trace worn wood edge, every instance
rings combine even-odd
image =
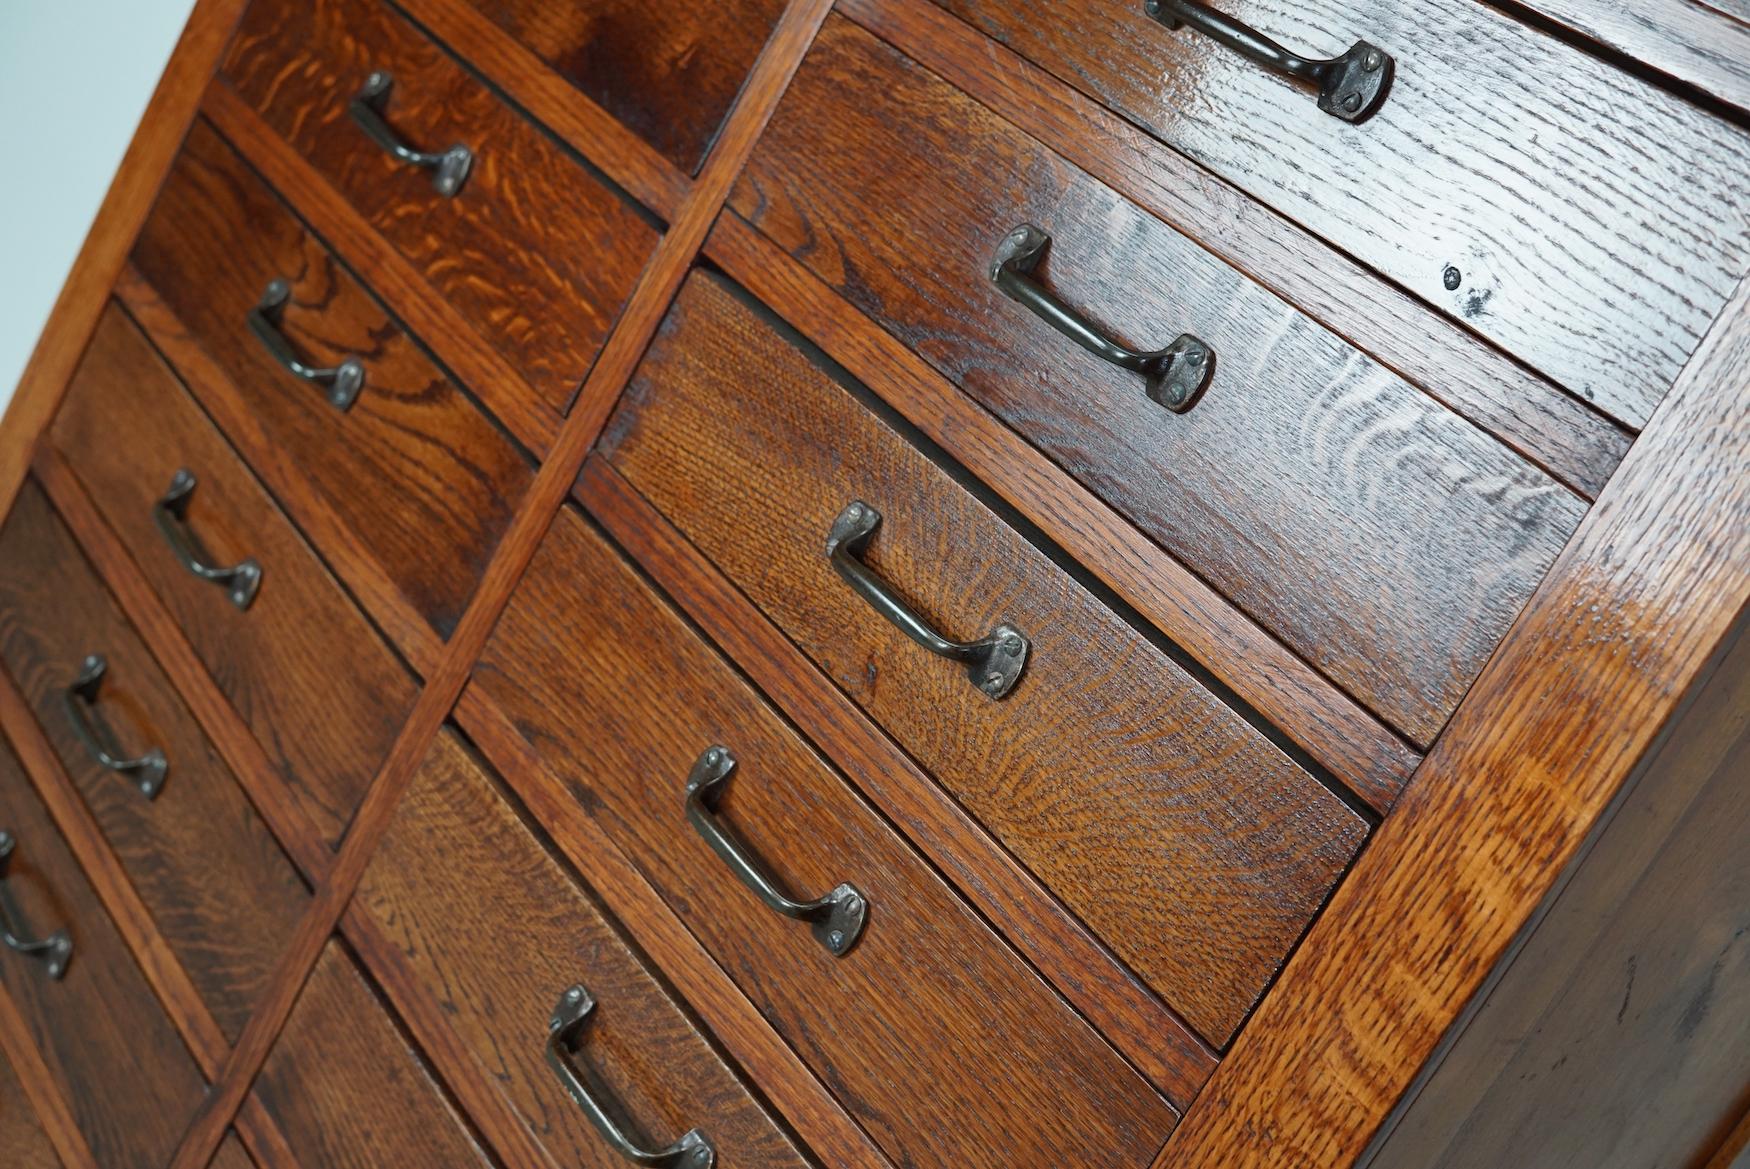
[[[1216,1067],[1217,1054],[1173,1009],[1129,971],[1118,957],[836,687],[730,582],[601,456],[587,460],[575,493],[589,512],[700,628],[821,751],[932,863],[1044,980],[1181,1114]]]
[[[1622,426],[1309,232],[1060,79],[927,0],[841,0],[837,9],[1051,149],[1183,234],[1587,499],[1594,498],[1629,447],[1631,436]]]
[[[1155,1169],[1349,1165],[1370,1154],[1434,1067],[1443,1045],[1485,995],[1498,966],[1546,909],[1650,757],[1663,731],[1707,671],[1750,600],[1750,476],[1744,475],[1742,371],[1750,365],[1750,280],[1734,293],[1630,453],[1470,692],[1420,771],[1161,1154]]]
[[[100,1169],[67,1103],[53,1085],[50,1071],[30,1035],[29,1027],[6,989],[0,985],[0,1051],[12,1066],[26,1099],[65,1169]]]
[[[539,459],[550,449],[562,417],[544,403],[516,369],[326,179],[237,95],[222,75],[208,87],[200,111],[245,160],[264,176],[277,193],[354,274],[369,273],[369,281],[360,280],[368,294],[381,301],[417,342],[429,347],[444,368],[452,373]]]
[[[1044,532],[1113,591],[1383,816],[1421,758],[1411,745],[1064,472],[964,394],[923,359],[866,318],[761,233],[732,212],[726,212],[704,245],[711,259]]]

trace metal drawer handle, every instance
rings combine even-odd
[[[988,635],[968,643],[955,642],[939,634],[859,559],[882,518],[878,511],[866,503],[855,501],[846,506],[833,523],[826,541],[826,552],[839,575],[883,617],[916,642],[940,657],[965,663],[972,685],[991,698],[1000,699],[1010,692],[1018,680],[1030,650],[1030,639],[1006,621],[996,626]]]
[[[458,143],[441,152],[420,151],[405,143],[387,123],[383,113],[394,80],[388,72],[372,72],[349,105],[350,116],[372,141],[398,160],[415,167],[433,170],[433,186],[442,197],[452,197],[458,193],[471,168],[473,156],[469,148]]]
[[[256,306],[250,310],[247,320],[250,328],[276,361],[298,378],[326,387],[325,395],[332,406],[342,410],[350,408],[361,390],[365,376],[365,367],[357,357],[348,356],[337,366],[329,368],[312,367],[301,360],[281,331],[280,321],[291,294],[290,282],[276,277],[268,284]]]
[[[1370,116],[1382,103],[1394,70],[1393,57],[1365,41],[1358,41],[1341,56],[1329,59],[1310,59],[1299,56],[1247,25],[1196,0],[1145,0],[1145,13],[1171,30],[1187,25],[1262,66],[1318,88],[1318,108],[1343,120],[1356,123]]]
[[[990,264],[990,277],[1005,294],[1022,304],[1051,327],[1108,363],[1144,375],[1147,395],[1158,404],[1178,413],[1189,410],[1208,383],[1214,367],[1215,354],[1203,341],[1189,334],[1182,334],[1162,351],[1136,351],[1103,334],[1091,321],[1030,277],[1051,242],[1050,235],[1035,225],[1022,223],[1005,235]]]
[[[743,885],[755,893],[764,904],[782,916],[809,923],[814,936],[833,956],[842,957],[854,947],[866,922],[867,900],[853,885],[842,883],[820,898],[800,903],[787,897],[762,869],[733,831],[717,819],[714,806],[737,763],[728,748],[714,745],[703,752],[691,770],[686,784],[685,811],[688,821]]]
[[[203,544],[187,525],[187,514],[190,500],[197,484],[196,478],[187,468],[176,471],[166,492],[154,505],[154,520],[159,531],[181,565],[194,576],[224,588],[231,602],[240,610],[247,610],[259,590],[262,573],[261,565],[252,556],[230,567],[213,566]]]
[[[661,1169],[712,1169],[716,1153],[708,1137],[695,1127],[666,1149],[654,1152],[641,1149],[595,1097],[577,1069],[572,1066],[568,1054],[577,1047],[584,1021],[596,1005],[594,999],[583,985],[573,985],[562,994],[549,1022],[549,1033],[545,1051],[547,1061],[562,1085],[614,1151],[633,1164]]]
[[[58,980],[64,975],[72,953],[72,941],[66,929],[58,929],[40,940],[26,937],[27,929],[21,923],[22,918],[4,885],[10,860],[16,846],[16,840],[9,831],[0,830],[0,939],[10,950],[43,962],[45,975],[51,980]]]
[[[66,713],[75,734],[94,761],[106,769],[124,777],[131,777],[142,794],[148,799],[154,799],[161,789],[167,773],[168,763],[164,752],[155,745],[134,759],[121,758],[108,732],[100,728],[92,714],[107,667],[106,660],[100,654],[90,654],[83,660],[78,676],[63,694]]]

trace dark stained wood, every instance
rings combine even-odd
[[[565,794],[591,811],[679,915],[900,1165],[1053,1164],[1078,1155],[1118,1165],[1147,1158],[1176,1119],[1149,1087],[923,865],[883,821],[691,631],[582,520],[560,516],[482,657],[475,679],[567,781]],[[803,926],[773,914],[742,888],[687,823],[682,808],[686,775],[701,750],[727,744],[739,762],[718,813],[746,840],[781,886],[809,898],[848,880],[870,901],[870,924],[851,954],[835,960]],[[977,1068],[992,1069],[988,1092],[942,1093],[938,1085]],[[588,630],[584,637],[554,638],[554,629]]]
[[[342,835],[416,693],[415,683],[140,332],[118,308],[101,321],[51,431],[53,440],[198,652],[212,678],[267,751],[277,774],[300,794],[331,845]],[[216,564],[234,564],[251,557],[262,566],[262,584],[248,610],[238,610],[224,590],[185,571],[157,529],[153,509],[178,470],[188,470],[198,479],[185,520]],[[127,436],[127,446],[118,451],[116,437]]]
[[[1421,746],[1432,740],[1584,510],[1572,494],[1297,312],[851,23],[829,21],[733,194],[732,207],[921,354],[1332,679]],[[992,253],[1006,233],[1022,222],[1038,223],[1055,237],[1039,279],[1137,344],[1165,344],[1181,330],[1201,336],[1217,353],[1213,382],[1190,413],[1172,414],[1148,400],[1140,377],[1094,359],[998,290],[987,274]]]
[[[448,300],[508,360],[547,407],[562,413],[582,382],[654,245],[658,234],[620,197],[379,0],[320,0],[307,4],[255,4],[243,18],[221,71],[227,84],[354,206],[427,279],[432,294]],[[450,199],[436,193],[429,172],[398,163],[366,136],[348,115],[348,104],[373,70],[393,76],[385,118],[403,140],[429,151],[464,142],[476,156],[462,189]]]
[[[255,1164],[244,1148],[241,1140],[233,1132],[228,1134],[210,1164],[210,1169],[256,1169]]]
[[[50,1083],[50,1072],[30,1037],[26,1023],[4,986],[0,986],[0,1050],[15,1069],[25,1102],[33,1109],[64,1169],[96,1169],[96,1162],[66,1101]]]
[[[689,281],[603,439],[606,457],[856,701],[901,741],[956,797],[1207,1039],[1225,1044],[1366,834],[1362,820],[866,410],[717,278],[701,274]],[[886,516],[865,559],[886,581],[955,636],[972,637],[1006,620],[1034,638],[1031,656],[1016,691],[997,703],[970,686],[963,669],[929,656],[869,610],[837,577],[822,549],[831,520],[854,498],[871,504]]]
[[[1222,10],[1304,51],[1325,56],[1364,38],[1397,58],[1390,92],[1376,116],[1357,126],[1320,112],[1308,92],[1189,31],[1168,31],[1127,0],[940,0],[946,8],[1145,127],[1160,139],[1342,249],[1631,427],[1643,425],[1750,263],[1750,221],[1732,210],[1750,201],[1750,136],[1669,94],[1484,5],[1424,0],[1236,0]],[[1444,287],[1448,266],[1461,274],[1457,289]]]
[[[587,3],[555,5],[533,0],[473,0],[473,6],[558,72],[581,94],[637,133],[684,172],[696,173],[784,8],[783,0],[735,0],[731,3],[663,5],[636,0],[591,0]]]
[[[305,1169],[287,1142],[283,1132],[256,1095],[250,1094],[244,1100],[236,1115],[236,1126],[232,1133],[241,1136],[255,1165],[262,1169]]]
[[[234,1038],[243,1026],[309,899],[297,874],[148,651],[87,565],[71,536],[34,483],[22,493],[0,537],[0,656],[69,777],[148,908],[154,923],[226,1035]],[[170,760],[165,783],[155,801],[92,760],[76,736],[65,709],[65,693],[87,653],[102,653],[109,664],[93,713],[126,752],[158,746]]]
[[[613,1169],[619,1162],[545,1063],[546,1020],[566,987],[582,982],[598,1002],[575,1058],[652,1147],[661,1147],[696,1125],[711,1137],[723,1167],[802,1166],[807,1160],[757,1104],[589,898],[543,850],[454,735],[440,734],[359,886],[359,898],[434,995],[440,995],[476,1060],[493,1069],[502,1087],[557,1162]]]
[[[61,1169],[61,1163],[47,1134],[34,1112],[12,1065],[0,1053],[0,1149],[4,1149],[11,1169]]]
[[[0,750],[0,824],[16,841],[5,882],[9,903],[33,932],[67,928],[75,946],[64,977],[51,983],[38,961],[0,952],[0,985],[18,1011],[45,1066],[48,1083],[66,1103],[97,1163],[107,1169],[156,1169],[166,1163],[205,1088],[198,1070],[10,751]]]
[[[492,1163],[339,943],[325,948],[255,1085],[256,1094],[301,1163],[347,1169],[381,1165],[486,1166]]]
[[[197,122],[134,252],[135,265],[193,336],[240,385],[269,440],[296,453],[313,488],[347,521],[415,607],[441,636],[451,633],[532,473],[524,457],[422,353],[204,122]],[[310,361],[327,362],[358,355],[367,367],[365,387],[350,411],[337,411],[318,390],[282,370],[245,325],[245,315],[276,276],[291,280],[294,294],[283,319],[283,332]],[[432,554],[440,540],[447,553]]]

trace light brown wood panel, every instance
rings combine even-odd
[[[733,208],[1005,421],[1310,662],[1419,745],[1430,743],[1585,510],[1575,495],[1303,315],[854,24],[835,18],[824,29],[732,196]],[[1036,279],[1118,335],[1148,347],[1191,332],[1216,350],[1211,383],[1188,413],[1171,413],[1147,398],[1140,376],[1100,362],[997,289],[988,271],[997,246],[1020,223],[1036,223],[1054,237]]]
[[[102,319],[50,433],[55,444],[195,647],[212,678],[261,743],[279,776],[300,795],[331,847],[342,835],[417,692],[414,680],[182,386],[135,324],[116,306]],[[185,571],[158,528],[154,510],[175,476],[185,469],[197,480],[183,522],[214,565],[231,566],[251,558],[260,566],[261,582],[247,609],[238,609],[226,591]],[[126,455],[116,449],[116,436],[127,435]]]
[[[486,771],[451,732],[444,732],[433,746],[359,887],[359,900],[448,1011],[476,1059],[492,1071],[528,1125],[561,1163],[612,1168],[620,1162],[546,1065],[547,1020],[568,987],[581,983],[597,1001],[573,1058],[650,1149],[662,1148],[696,1126],[710,1136],[722,1167],[801,1166],[808,1162],[660,985],[591,899],[546,852],[496,790]]]
[[[154,923],[227,1037],[236,1037],[271,976],[309,897],[293,868],[143,642],[124,618],[41,491],[33,482],[22,492],[0,536],[0,658],[151,913]],[[115,774],[94,761],[70,722],[67,693],[87,654],[102,654],[108,667],[88,716],[109,734],[114,745],[132,756],[156,746],[168,759],[164,782],[156,798],[148,801],[130,779]]]
[[[0,1053],[0,1149],[5,1150],[9,1165],[14,1169],[61,1169],[61,1162],[41,1123],[32,1109],[11,1063]]]

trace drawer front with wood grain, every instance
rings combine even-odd
[[[343,834],[416,696],[415,682],[129,318],[113,303],[101,320],[52,427],[51,438],[184,631],[214,679],[331,845]]]
[[[734,208],[1298,652],[1422,748],[1432,741],[1584,512],[1580,498],[1331,333],[849,21],[829,19],[731,198]],[[1101,359],[1058,330],[1068,327],[1049,299],[1111,338],[1177,352],[1140,372]],[[1182,413],[1160,404],[1172,387],[1194,386],[1200,375],[1208,384]],[[1195,351],[1176,347],[1189,335],[1213,353],[1194,371]]]
[[[285,1138],[286,1144],[302,1166],[439,1166],[450,1169],[493,1164],[455,1107],[341,942],[330,941],[315,965],[254,1084],[254,1095]]]
[[[235,1040],[265,988],[309,900],[307,891],[260,817],[90,566],[35,481],[27,483],[0,535],[0,656],[153,918],[153,922],[226,1036]]]
[[[1161,1099],[998,938],[846,783],[574,512],[558,518],[482,657],[477,681],[647,877],[689,928],[899,1165],[956,1167],[1092,1162],[1115,1166],[1145,1164],[1177,1119]],[[769,907],[747,881],[811,909],[801,921]],[[966,1076],[982,1090],[944,1093],[942,1084]]]
[[[604,436],[603,450],[619,471],[1154,988],[1212,1043],[1224,1044],[1268,982],[1367,833],[1364,821],[1243,719],[858,401],[821,355],[784,333],[719,276],[692,274]],[[975,661],[945,660],[912,643],[871,590],[886,592],[943,635],[966,644],[989,635],[991,651]],[[862,532],[829,555],[829,536],[855,517]],[[1020,673],[1005,697],[991,697],[1017,665]],[[860,591],[842,578],[862,566]]]
[[[562,413],[583,380],[657,240],[657,232],[621,197],[379,0],[318,0],[314,3],[256,0],[248,10],[223,66],[223,78],[281,137],[289,141],[504,357],[548,408]],[[366,127],[426,156],[421,167],[397,158],[371,137]]]
[[[35,1113],[20,1081],[17,1070],[9,1063],[4,1053],[0,1051],[0,1150],[5,1150],[10,1169],[61,1169],[61,1163],[41,1122]]]
[[[527,458],[384,312],[346,268],[312,236],[208,124],[197,120],[134,248],[133,263],[193,343],[223,372],[225,385],[193,384],[197,394],[236,394],[276,456],[292,461],[313,493],[344,522],[414,610],[444,637],[453,629],[532,474]],[[288,366],[335,373],[311,381]],[[281,498],[295,519],[299,500]]]
[[[47,1069],[51,1088],[67,1106],[97,1164],[105,1169],[163,1169],[207,1090],[198,1069],[14,755],[0,741],[0,924],[10,941],[0,952],[0,984],[18,1011]]]
[[[1351,254],[1631,427],[1643,425],[1750,263],[1750,220],[1732,210],[1750,204],[1750,133],[1489,5],[1431,0],[1209,0],[936,0],[948,9]],[[1362,41],[1393,63],[1365,77],[1391,74],[1375,113],[1357,124],[1318,108],[1318,87],[1280,76],[1198,30],[1198,9],[1214,9],[1310,57],[1335,57]]]

